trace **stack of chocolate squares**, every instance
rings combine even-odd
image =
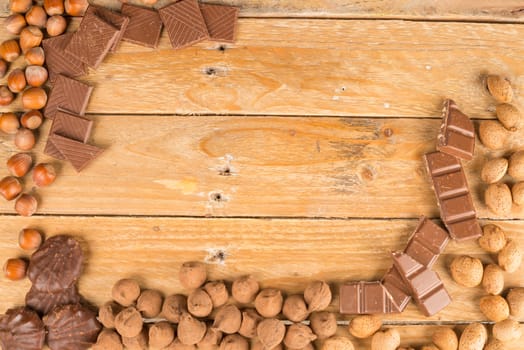
[[[427,218],[421,218],[404,251],[392,253],[393,265],[387,272],[381,281],[367,282],[355,282],[342,285],[340,289],[340,313],[345,314],[378,314],[403,312],[412,297],[419,308],[426,316],[434,315],[450,303],[451,299],[440,278],[432,269],[438,257],[444,250],[450,237],[458,241],[463,241],[478,238],[482,232],[478,222],[464,171],[459,158],[469,160],[473,158],[475,140],[474,127],[470,119],[460,111],[454,101],[446,100],[444,104],[442,125],[437,140],[437,151],[424,156],[431,181],[438,200],[442,220],[447,228],[447,232]]]

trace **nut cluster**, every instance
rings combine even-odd
[[[43,242],[43,234],[39,231],[30,227],[20,230],[18,240],[20,248],[27,252],[31,252],[36,250],[40,247]],[[15,281],[20,280],[26,277],[26,275],[28,264],[28,260],[24,257],[20,257],[16,258],[8,258],[4,265],[4,276],[9,279]]]

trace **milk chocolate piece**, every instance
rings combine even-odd
[[[122,40],[125,41],[140,45],[153,48],[157,48],[161,33],[162,27],[162,22],[157,11],[153,9],[136,6],[127,3],[123,3],[121,9],[121,13],[130,19],[129,23],[124,33]]]
[[[87,117],[69,113],[61,110],[59,110],[55,115],[49,134],[55,134],[85,143],[86,143],[91,133],[93,121]],[[65,158],[55,146],[53,143],[48,140],[45,147],[44,152],[46,154],[54,157],[58,159],[65,160]]]
[[[164,25],[167,31],[173,48],[180,49],[209,38],[208,31],[197,0],[180,0],[164,7],[159,10],[159,14]]]
[[[123,15],[105,7],[92,4],[91,3],[85,13],[92,13],[101,19],[117,28],[119,32],[110,49],[110,52],[116,52],[117,49],[123,37],[130,20],[127,16]]]
[[[59,74],[49,94],[49,97],[44,112],[44,116],[52,120],[59,109],[78,115],[83,115],[87,107],[89,99],[92,93],[93,87],[85,83],[68,77]]]
[[[60,74],[62,74],[72,78],[81,76],[87,74],[87,66],[76,57],[65,51],[65,48],[71,39],[73,33],[67,33],[62,35],[46,39],[41,42],[45,53],[45,59],[50,81],[54,82]]]
[[[475,135],[473,123],[466,115],[459,110],[456,104],[453,100],[448,99],[444,101],[443,118],[440,132],[437,139],[437,150],[462,159],[469,160],[473,158],[475,142]]]
[[[392,301],[395,307],[399,312],[403,312],[406,307],[411,299],[410,291],[408,287],[402,278],[396,267],[393,265],[386,273],[382,279],[382,283],[384,287],[389,293],[391,295]]]
[[[372,282],[356,282],[345,284],[340,287],[340,313],[345,314],[375,314],[396,313],[401,312],[396,307],[392,301],[392,297],[384,287],[380,281],[376,281]]]
[[[0,316],[0,348],[7,350],[40,350],[43,348],[45,340],[45,329],[42,321],[36,312],[26,307],[19,307],[17,308],[7,310],[5,315]]]
[[[51,293],[50,292],[40,291],[33,285],[26,295],[26,305],[43,315],[47,314],[54,308],[58,306],[77,303],[81,300],[76,285],[73,284],[72,286],[60,291]]]
[[[69,53],[92,68],[96,69],[102,62],[113,45],[119,34],[119,30],[110,24],[98,17],[94,12],[90,11],[85,13],[78,29],[71,38],[64,51]]]
[[[48,238],[37,251],[34,252],[30,259],[27,275],[35,288],[39,291],[53,293],[60,292],[72,286],[76,282],[80,275],[83,262],[83,253],[78,241],[71,237],[66,235],[59,235]]]
[[[234,42],[235,40],[236,29],[239,9],[235,7],[230,6],[206,4],[200,4],[200,9],[203,17],[211,40],[226,42]]]
[[[60,152],[63,157],[71,163],[77,172],[82,171],[88,164],[102,153],[104,150],[98,147],[73,140],[56,134],[49,135],[48,142],[51,142],[56,149]]]
[[[431,316],[440,311],[450,303],[451,299],[437,273],[429,269],[406,254],[401,252],[397,252],[392,254],[395,266],[398,270],[402,278],[409,288],[412,295],[420,310],[427,316]]]
[[[94,312],[87,308],[79,304],[69,304],[71,305],[60,306],[55,308],[43,318],[44,323],[48,330],[47,341],[48,345],[51,350],[82,350],[90,348],[96,341],[98,335],[102,328],[97,320]]]

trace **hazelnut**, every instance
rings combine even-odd
[[[522,331],[519,322],[515,320],[510,319],[506,319],[496,323],[493,327],[493,336],[494,338],[503,342],[508,342],[520,339],[522,335]]]
[[[458,338],[455,332],[451,328],[447,327],[441,327],[434,332],[432,336],[432,340],[435,345],[441,350],[457,350],[458,346]]]
[[[327,308],[331,302],[332,296],[331,291],[329,286],[326,282],[322,281],[314,281],[307,286],[304,292],[304,299],[308,305],[308,309],[310,312],[323,310]]]
[[[498,265],[507,272],[512,273],[518,270],[521,264],[522,257],[522,253],[519,246],[516,242],[512,240],[508,240],[506,245],[498,254]]]
[[[490,184],[485,191],[485,201],[488,208],[494,213],[498,215],[506,216],[511,213],[512,205],[512,199],[511,192],[508,186],[504,183],[497,183],[493,184]]]
[[[478,242],[481,248],[490,253],[498,253],[506,244],[506,239],[504,231],[498,226],[493,224],[488,224],[482,227],[483,235],[479,238]]]
[[[28,50],[25,54],[25,59],[27,64],[30,65],[36,65],[41,66],[44,64],[45,60],[45,55],[44,51],[42,47],[38,46],[39,47],[34,47]]]
[[[181,315],[187,311],[187,300],[185,296],[180,294],[174,294],[176,295],[171,295],[165,298],[162,308],[161,314],[169,321],[175,323],[179,323]]]
[[[184,313],[180,316],[180,320],[178,324],[178,337],[181,343],[187,345],[192,345],[196,344],[202,340],[206,332],[206,324],[194,318],[188,313]]]
[[[227,335],[222,341],[220,345],[219,350],[249,350],[249,344],[247,340],[241,336],[237,334],[233,334],[231,335]]]
[[[38,203],[35,197],[31,195],[27,194],[23,194],[16,200],[15,205],[15,210],[19,215],[29,217],[27,216],[31,216],[36,212],[38,205]]]
[[[498,266],[494,264],[488,264],[484,270],[482,282],[483,287],[486,292],[493,295],[497,295],[501,293],[504,287],[504,274],[502,269]]]
[[[483,145],[492,150],[497,150],[502,149],[505,145],[509,135],[509,133],[499,121],[491,120],[485,120],[480,122],[479,131],[479,137]]]
[[[355,350],[354,346],[350,339],[348,337],[342,336],[334,336],[327,339],[322,343],[321,350]]]
[[[125,349],[130,350],[147,350],[149,349],[148,344],[148,332],[146,327],[143,327],[142,330],[137,336],[133,337],[126,337],[122,336],[122,342],[124,346]]]
[[[228,304],[230,305],[225,305],[219,308],[217,312],[213,323],[213,327],[218,329],[224,333],[231,334],[235,333],[239,331],[241,325],[242,317],[240,310],[234,305]]]
[[[488,90],[494,99],[502,103],[508,103],[512,101],[513,95],[513,91],[511,86],[509,80],[498,75],[489,75],[486,79],[487,86]]]
[[[39,87],[43,85],[47,81],[48,77],[48,73],[47,69],[41,66],[36,65],[32,65],[25,68],[25,78],[28,84],[33,87]]]
[[[39,128],[43,122],[43,116],[41,112],[37,110],[32,110],[23,114],[20,120],[20,122],[24,128],[34,130]]]
[[[27,263],[25,260],[18,258],[11,258],[6,261],[3,268],[5,277],[12,281],[16,281],[25,278],[27,269]]]
[[[229,299],[229,295],[228,291],[224,282],[218,281],[214,281],[212,282],[208,282],[204,285],[204,289],[207,293],[211,299],[214,308],[220,307],[226,303]]]
[[[514,288],[510,289],[508,294],[506,298],[509,306],[511,315],[516,318],[520,318],[524,317],[524,287]]]
[[[481,177],[482,181],[488,184],[496,183],[502,179],[505,175],[507,171],[509,163],[506,158],[495,158],[485,163],[481,171]]]
[[[1,131],[8,134],[16,134],[20,126],[20,123],[17,116],[14,113],[10,112],[6,112],[8,113],[3,113],[0,117],[0,131]]]
[[[51,184],[55,181],[56,177],[56,172],[54,166],[50,164],[44,163],[40,163],[35,166],[33,170],[32,177],[34,184],[39,187],[43,187],[47,186]]]
[[[24,16],[18,13],[14,13],[8,17],[7,18],[5,22],[6,28],[9,33],[17,35],[20,34],[21,31],[27,24]]]
[[[485,296],[480,299],[480,310],[490,321],[497,322],[501,321],[509,317],[509,306],[505,299],[499,295],[488,295],[490,296]]]
[[[336,315],[333,313],[325,311],[311,313],[310,319],[310,324],[311,328],[315,334],[319,339],[323,339],[328,338],[336,334],[337,328],[337,324]]]
[[[54,15],[47,20],[46,27],[47,33],[52,37],[60,35],[64,33],[67,27],[67,23],[65,18],[63,16],[59,15]]]
[[[519,181],[523,181],[524,179],[524,150],[522,150],[514,153],[513,153],[509,159],[508,174],[516,180]]]
[[[307,346],[307,345],[318,338],[314,335],[310,327],[306,325],[300,323],[296,323],[289,326],[286,333],[283,341],[286,347],[293,349],[301,349]]]
[[[34,47],[40,46],[43,38],[43,34],[40,28],[33,26],[28,26],[23,29],[20,34],[20,47],[23,53],[27,52],[30,49]]]
[[[136,308],[132,307],[127,307],[129,308],[124,309],[117,314],[114,321],[115,327],[117,331],[121,336],[130,338],[138,335],[142,330],[143,326],[143,322],[142,317]]]
[[[16,60],[20,55],[20,47],[18,41],[14,39],[4,41],[1,45],[0,43],[0,57],[4,60],[8,62],[12,62]],[[24,28],[23,32],[26,28]]]
[[[7,62],[0,58],[0,78],[3,78],[5,75],[7,71],[8,67]]]
[[[115,283],[112,289],[112,299],[122,306],[127,307],[133,305],[138,298],[140,294],[140,287],[136,281],[132,279],[121,279]],[[131,335],[127,337],[132,337]]]
[[[32,6],[29,11],[25,14],[25,18],[28,25],[34,26],[42,28],[45,27],[47,19],[47,14],[42,6]]]
[[[14,96],[7,86],[3,85],[1,86],[0,87],[0,106],[6,106],[10,104],[11,104],[14,99]]]
[[[27,229],[22,229],[19,233],[19,246],[24,250],[28,251],[32,251],[38,249],[41,245],[43,240],[41,232],[35,229],[25,228]]]
[[[7,167],[9,171],[12,175],[17,177],[21,177],[25,176],[31,167],[32,163],[32,158],[30,154],[24,153],[17,153],[9,158],[7,162]]]
[[[257,311],[260,315],[267,318],[271,318],[277,316],[281,312],[283,303],[283,298],[280,290],[272,288],[268,288],[260,291],[256,298],[254,304]]]
[[[263,320],[263,317],[258,314],[255,309],[247,309],[242,311],[242,321],[238,333],[243,336],[250,339],[256,337],[256,332],[258,324]]]
[[[65,12],[69,15],[72,16],[77,16],[75,17],[83,16],[89,5],[88,1],[86,0],[65,0],[64,3]]]
[[[144,317],[151,318],[157,317],[161,313],[163,299],[162,295],[159,291],[155,290],[145,290],[141,292],[141,293],[137,301],[137,310],[141,312]]]
[[[182,285],[186,288],[192,290],[201,287],[205,282],[207,277],[206,268],[203,263],[192,261],[194,262],[187,262],[183,263],[179,271],[179,279]]]
[[[109,329],[115,328],[115,323],[114,325],[116,315],[121,311],[121,309],[118,305],[113,302],[108,302],[99,308],[98,319],[102,325],[106,328],[111,328]]]
[[[64,0],[44,0],[44,1],[43,5],[46,12],[49,16],[60,15],[64,14]]]
[[[94,350],[123,350],[123,346],[122,341],[120,335],[113,330],[109,329],[103,329],[99,334],[96,342],[91,349]]]
[[[524,180],[513,185],[511,189],[513,202],[518,205],[520,206],[524,205]]]
[[[247,276],[243,276],[235,280],[232,285],[232,295],[234,299],[240,303],[250,303],[254,301],[257,294],[259,290],[259,283],[255,280],[253,276],[249,275]]]
[[[479,258],[475,258],[468,256],[456,256],[453,260],[450,266],[451,275],[454,281],[458,284],[465,287],[474,287],[480,285],[482,281],[483,273],[483,267],[482,263]]]
[[[269,318],[270,319],[265,319],[260,322],[257,327],[257,336],[260,341],[265,349],[272,349],[281,343],[284,339],[286,332],[286,328],[283,322],[277,319]]]
[[[498,120],[502,123],[505,128],[510,131],[515,131],[521,126],[522,122],[522,116],[519,110],[516,106],[506,103],[502,103],[504,104],[499,104],[496,108],[496,112]]]
[[[11,12],[18,13],[24,13],[28,11],[31,8],[32,4],[32,0],[10,0],[10,8]]]
[[[187,304],[187,308],[190,313],[194,316],[199,317],[204,317],[208,316],[211,312],[213,308],[213,304],[208,294],[202,289],[198,288],[198,289],[194,290],[188,295]]]
[[[6,200],[10,201],[16,198],[22,191],[22,186],[20,182],[16,177],[12,176],[8,176],[0,180],[0,195],[6,199]]]
[[[382,319],[377,315],[359,315],[354,318],[350,321],[349,328],[349,333],[355,337],[361,339],[370,337],[379,330],[382,326]]]
[[[149,329],[149,346],[153,349],[162,349],[170,344],[174,340],[175,336],[174,330],[170,323],[164,321],[160,321],[162,322],[154,323]]]
[[[24,109],[33,110],[37,110],[42,109],[46,105],[47,101],[47,95],[44,89],[40,87],[32,87],[22,92],[22,104]]]
[[[222,338],[222,332],[219,330],[213,327],[208,327],[205,334],[203,338],[200,342],[196,343],[199,349],[205,348],[206,349],[211,349],[218,346],[219,345]]]
[[[27,84],[24,72],[20,69],[16,68],[9,74],[7,82],[8,86],[8,88],[14,93],[18,93],[24,90]]]
[[[302,322],[308,317],[309,313],[306,304],[302,295],[292,295],[287,297],[284,302],[282,310],[283,315],[288,319],[293,322]]]
[[[24,128],[20,128],[15,135],[14,143],[17,148],[23,151],[27,151],[31,150],[34,146],[36,141],[33,131]]]

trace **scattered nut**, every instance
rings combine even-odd
[[[18,118],[16,114],[11,112],[7,112],[9,113],[3,113],[0,117],[0,131],[1,131],[8,134],[16,134],[18,130],[20,127],[20,123]],[[8,90],[11,95],[13,94]]]
[[[174,294],[166,297],[163,304],[161,313],[167,320],[176,324],[179,323],[181,315],[187,311],[187,299],[184,295],[178,294]]]
[[[38,230],[29,228],[24,228],[19,233],[19,247],[27,251],[32,251],[38,249],[41,245],[43,240],[42,235]]]
[[[437,346],[439,350],[457,350],[458,346],[458,338],[455,332],[451,328],[447,327],[442,327],[437,330],[433,333],[432,338],[433,343]]]
[[[192,291],[189,295],[187,299],[187,308],[190,313],[194,316],[199,317],[204,317],[208,316],[211,312],[213,308],[213,304],[211,298],[203,289],[199,288]]]
[[[257,327],[257,334],[258,338],[266,350],[267,349],[272,349],[281,343],[284,339],[286,332],[286,328],[283,322],[278,319],[270,318],[261,321]]]
[[[520,206],[524,204],[524,180],[513,185],[511,190],[512,192],[512,198],[514,203]]]
[[[196,344],[202,340],[206,332],[206,324],[194,318],[188,313],[183,313],[180,317],[177,330],[178,330],[178,338],[182,344],[189,345]]]
[[[17,148],[23,151],[27,151],[31,150],[34,146],[36,142],[36,139],[34,134],[32,130],[27,129],[23,128],[20,128],[15,135],[14,143]]]
[[[38,46],[39,47],[34,47],[28,50],[25,54],[25,59],[27,64],[30,65],[36,65],[41,66],[44,64],[45,60],[45,55],[44,51],[42,47]]]
[[[494,295],[498,295],[503,291],[504,285],[504,274],[502,269],[498,266],[494,264],[490,264],[485,267],[482,281],[482,285],[485,291],[490,294]]]
[[[44,1],[43,5],[45,10],[49,16],[58,15],[60,15],[64,13],[64,1],[62,0],[44,0]]]
[[[480,285],[482,281],[483,273],[483,267],[482,263],[479,259],[468,256],[456,256],[453,260],[450,266],[451,275],[454,281],[458,284],[465,287],[474,287]]]
[[[122,337],[132,338],[138,336],[142,330],[143,326],[143,322],[142,317],[136,308],[132,307],[127,307],[129,308],[124,309],[117,314],[114,321],[114,324],[117,331]]]
[[[254,304],[257,311],[260,315],[267,318],[271,318],[277,316],[281,312],[283,303],[283,297],[280,290],[272,288],[268,288],[260,291],[258,295],[256,296]]]
[[[27,84],[27,83],[23,69],[17,68],[13,70],[12,70],[10,74],[8,76],[7,84],[9,89],[14,93],[19,93],[24,90]]]
[[[26,277],[27,265],[28,265],[26,261],[20,258],[11,258],[6,261],[3,268],[4,276],[8,279],[14,281],[20,280]]]
[[[299,323],[294,323],[288,327],[283,342],[286,347],[292,349],[301,349],[307,346],[308,344],[317,339],[317,336],[314,334],[309,326]]]
[[[9,201],[14,199],[21,193],[23,189],[21,183],[16,177],[12,176],[7,176],[0,180],[0,195],[5,199]]]
[[[310,319],[310,324],[311,328],[315,334],[319,339],[323,339],[328,338],[336,334],[337,328],[337,324],[336,315],[333,313],[325,311],[311,313]]]
[[[521,264],[522,258],[522,253],[518,244],[515,241],[509,240],[506,245],[499,253],[498,256],[498,265],[507,272],[512,273],[518,270]]]
[[[282,310],[283,315],[291,321],[294,322],[301,322],[305,320],[309,314],[305,301],[302,295],[292,295],[287,297],[284,302]]]
[[[492,339],[484,348],[484,350],[506,350],[506,347],[504,343],[496,339]]]
[[[38,206],[38,203],[35,197],[29,194],[23,194],[16,200],[15,205],[15,210],[19,215],[28,217],[33,215],[36,211]]]
[[[112,329],[115,328],[115,323],[114,325],[116,315],[121,311],[121,308],[116,304],[112,302],[108,302],[99,308],[98,317],[98,319],[102,325],[106,328]]]
[[[123,346],[122,341],[120,335],[113,330],[107,329],[103,329],[98,336],[96,344],[93,345],[92,350],[123,350]]]
[[[512,101],[513,95],[513,91],[511,86],[509,80],[498,75],[488,75],[486,79],[487,86],[488,90],[494,99],[502,103],[508,103]]]
[[[232,285],[232,295],[234,299],[240,303],[250,303],[254,301],[257,294],[259,290],[259,283],[255,280],[253,276],[249,275],[247,276],[243,276],[235,280]]]
[[[382,332],[377,332],[373,335],[371,343],[371,350],[393,350],[397,349],[400,345],[400,335],[396,329],[388,329]]]
[[[487,340],[488,334],[485,326],[479,323],[470,323],[463,331],[459,341],[459,350],[482,350]]]
[[[175,336],[174,330],[170,323],[165,321],[161,321],[153,324],[149,329],[149,346],[153,349],[162,349],[169,345],[174,340]]]
[[[483,235],[479,238],[478,242],[481,248],[490,253],[497,253],[505,247],[506,243],[506,239],[504,231],[498,226],[493,224],[488,224],[482,227]]]
[[[112,299],[122,306],[127,307],[135,303],[140,295],[140,287],[136,281],[132,279],[121,279],[115,283],[112,289]],[[134,337],[132,336],[126,336],[129,337]]]
[[[137,300],[137,310],[141,312],[142,315],[147,318],[153,318],[158,316],[161,312],[163,299],[162,295],[159,291],[155,290],[143,290]]]
[[[32,0],[11,0],[10,3],[10,8],[11,12],[18,13],[25,13],[31,8],[32,4]]]
[[[20,48],[23,54],[30,49],[34,47],[40,46],[43,38],[43,34],[40,28],[36,26],[32,25],[27,27],[26,27],[21,31],[20,36]],[[31,108],[34,109],[41,109],[39,108]]]
[[[37,110],[32,110],[23,114],[20,120],[20,122],[24,128],[34,130],[38,128],[39,128],[43,121],[43,116],[41,112]]]
[[[183,263],[179,271],[179,279],[182,285],[186,288],[192,290],[201,287],[205,282],[207,277],[206,268],[204,264],[200,262],[193,261]]]
[[[214,348],[219,346],[221,340],[223,335],[221,331],[217,329],[212,327],[208,327],[204,336],[202,340],[201,341],[197,343],[198,348],[201,349],[203,348],[208,349],[214,349]]]
[[[379,330],[382,326],[382,319],[377,315],[361,315],[357,316],[350,321],[349,328],[349,333],[357,338],[367,338],[371,336]]]
[[[237,334],[230,334],[232,335],[227,335],[222,341],[220,345],[219,350],[249,350],[249,344],[247,340],[241,336]]]
[[[258,324],[263,320],[263,317],[258,314],[255,309],[247,309],[242,311],[242,320],[240,328],[238,331],[239,334],[247,338],[252,338],[256,337],[256,332]]]
[[[32,6],[29,10],[25,15],[25,17],[27,24],[31,26],[35,26],[41,28],[45,27],[47,19],[47,14],[42,6]]]
[[[479,131],[479,137],[483,145],[492,150],[497,150],[501,149],[505,146],[509,133],[500,122],[493,120],[484,120],[480,122]]]
[[[146,328],[144,327],[140,333],[137,336],[133,337],[126,337],[122,336],[122,341],[124,346],[126,350],[148,350],[148,332]]]
[[[524,150],[523,150],[515,152],[511,155],[509,159],[508,174],[516,180],[519,181],[523,181],[524,179]]]
[[[204,286],[204,289],[207,293],[211,299],[214,308],[216,308],[226,304],[229,298],[229,294],[227,289],[225,283],[220,281],[215,281],[211,282],[207,282]]]
[[[38,187],[43,187],[47,186],[51,184],[55,181],[57,175],[53,164],[41,163],[36,165],[33,169],[32,177],[34,184]]]
[[[524,317],[524,287],[514,288],[510,289],[507,295],[506,299],[508,303],[510,310],[510,314],[514,317],[519,319]]]
[[[506,319],[496,323],[493,327],[493,334],[494,338],[503,342],[507,342],[520,339],[522,332],[519,322],[515,320],[510,319]]]
[[[350,339],[348,337],[340,336],[334,336],[332,337],[327,339],[322,343],[321,350],[355,350],[354,346]]]
[[[498,215],[506,215],[510,214],[512,206],[512,199],[511,192],[508,186],[504,183],[498,183],[494,184],[490,184],[485,191],[485,201],[488,208],[494,213]]]
[[[5,23],[6,28],[9,33],[17,35],[20,34],[21,31],[27,24],[24,16],[18,13],[15,13],[6,18]]]
[[[51,36],[57,36],[63,34],[67,28],[67,22],[65,18],[63,16],[59,15],[54,15],[49,18],[48,19],[46,25],[46,30],[50,37]]]
[[[88,0],[65,0],[64,3],[64,7],[65,11],[68,15],[78,17],[83,16],[89,5]]]
[[[485,163],[481,171],[481,177],[482,181],[488,184],[492,184],[498,182],[503,178],[507,171],[509,162],[506,158],[495,158]]]
[[[47,69],[42,66],[36,65],[31,65],[26,67],[25,72],[25,77],[27,84],[33,87],[39,87],[43,85],[44,85],[48,78],[48,73]]]
[[[223,332],[227,334],[232,334],[238,332],[240,328],[242,320],[242,315],[239,309],[235,305],[229,304],[230,305],[225,305],[219,308],[217,312],[214,320],[213,327],[218,329]]]
[[[480,310],[490,321],[497,322],[501,321],[509,317],[509,308],[508,304],[504,298],[498,295],[492,295],[488,296],[485,296],[480,299]]]
[[[499,120],[504,126],[504,127],[510,131],[516,131],[521,126],[522,122],[522,116],[519,110],[516,106],[506,103],[502,103],[504,104],[499,104],[496,108],[496,113]]]
[[[22,94],[22,104],[24,109],[33,110],[37,110],[41,109],[46,105],[47,101],[47,94],[43,88],[39,87],[32,87],[25,90]]]
[[[304,298],[308,306],[309,312],[319,311],[323,310],[327,308],[331,302],[332,296],[331,291],[329,286],[326,282],[322,281],[314,281],[307,286],[304,292]]]
[[[12,39],[10,40],[4,41],[0,46],[0,56],[4,61],[8,62],[12,62],[16,60],[20,55],[20,48],[19,44],[17,40]],[[27,28],[27,27],[22,30],[22,32]]]

